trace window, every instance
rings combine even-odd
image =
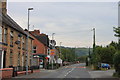
[[[10,50],[10,66],[14,64],[12,64],[13,55],[13,52],[14,51]]]
[[[2,42],[2,27],[0,25],[0,42]]]
[[[10,45],[13,45],[13,31],[11,31],[10,34]]]
[[[37,53],[36,49],[37,51],[37,47],[35,46],[33,46],[33,53]]]
[[[18,42],[19,40],[18,48],[21,48],[21,43],[20,40],[21,42],[21,37],[19,35],[18,37]]]
[[[25,49],[25,38],[23,36],[22,41],[22,48]]]
[[[27,44],[27,38],[25,38],[25,44],[24,42],[25,48],[27,51],[27,46],[26,48]]]
[[[20,66],[20,51],[18,54],[18,66]]]
[[[36,50],[36,46],[33,46],[33,50]]]
[[[33,53],[36,53],[36,50],[33,50]]]
[[[5,28],[4,31],[4,43],[7,43],[7,28]]]
[[[20,41],[20,37],[18,35],[18,41]]]
[[[24,37],[23,36],[22,43],[26,42],[25,41]]]

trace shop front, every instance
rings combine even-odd
[[[46,67],[47,61],[45,57],[47,57],[47,55],[39,54],[35,54],[37,55],[33,55],[33,60],[34,64],[33,62],[34,66],[38,66],[41,70],[42,69]]]

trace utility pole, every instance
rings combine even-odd
[[[89,55],[88,59],[89,57],[89,62],[88,62],[90,66],[91,62],[91,57],[90,52],[90,48],[89,46],[89,53],[88,51]]]
[[[67,53],[67,48],[65,46],[65,52],[66,56],[65,54],[66,58],[66,61],[68,61],[67,56],[68,56]]]
[[[89,49],[89,59],[91,57],[90,52],[90,46]]]
[[[93,28],[93,54],[95,54],[95,46],[96,48],[95,43],[95,28]]]

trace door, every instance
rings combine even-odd
[[[4,51],[3,60],[3,68],[6,68],[6,51]]]
[[[0,50],[0,70],[2,67],[2,58],[3,54],[2,56],[2,50]]]

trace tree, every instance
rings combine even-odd
[[[113,46],[117,51],[118,47],[118,43],[113,41],[107,46]]]
[[[103,47],[101,46],[97,46],[95,52],[95,54],[92,54],[92,63],[96,65],[99,63],[106,63],[113,64],[113,57],[116,51],[114,47],[112,46]]]
[[[113,36],[120,37],[120,27],[116,28],[114,26],[114,32],[117,34],[113,34],[115,35]]]
[[[115,34],[114,36],[118,37],[118,42],[117,51],[115,55],[114,56],[114,63],[115,69],[117,74],[120,75],[120,27],[116,28],[114,26],[114,30]]]
[[[114,60],[113,58],[114,64],[114,68],[115,66],[116,74],[117,72],[119,76],[120,74],[120,51],[116,52],[116,54],[114,56]]]
[[[72,62],[76,60],[74,59],[78,57],[77,56],[75,53],[75,48],[73,48],[63,47],[62,49],[61,47],[62,59],[64,61]]]
[[[120,50],[120,27],[116,28],[114,26],[114,32],[115,32],[114,36],[117,37],[118,37],[118,44],[117,49]]]
[[[87,56],[82,56],[78,57],[77,61],[84,62],[86,61]]]
[[[101,62],[104,63],[114,64],[113,63],[113,57],[116,51],[114,47],[113,46],[110,46],[102,48],[101,58]]]

